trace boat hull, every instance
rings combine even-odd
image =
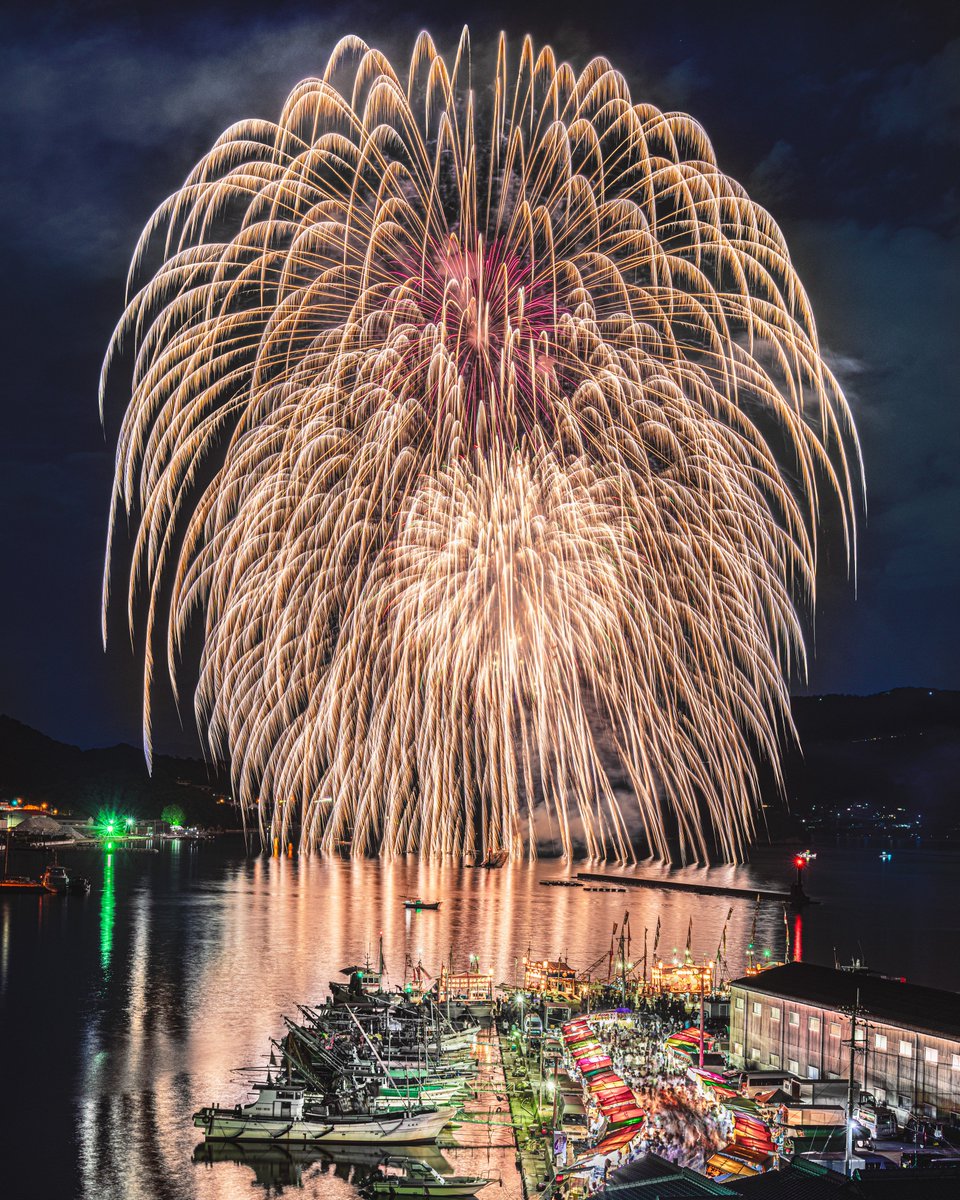
[[[451,1107],[424,1114],[367,1114],[358,1119],[335,1117],[329,1119],[291,1120],[283,1118],[246,1117],[231,1110],[210,1109],[200,1110],[194,1117],[194,1125],[203,1130],[207,1140],[301,1145],[323,1143],[346,1143],[415,1144],[433,1142],[455,1114],[455,1109]]]
[[[394,1180],[377,1180],[372,1184],[373,1195],[395,1197],[448,1197],[454,1200],[468,1200],[476,1195],[489,1181],[481,1179],[475,1180],[448,1180],[443,1183],[434,1184],[423,1180],[414,1180],[408,1183]]]

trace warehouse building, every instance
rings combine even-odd
[[[855,1034],[855,1077],[860,1088],[895,1110],[901,1122],[912,1114],[960,1120],[960,994],[908,984],[863,971],[840,970],[808,963],[790,963],[735,980],[731,985],[730,1026],[730,1057],[732,1065],[752,1070],[784,1070],[806,1080],[837,1080],[849,1078],[853,1007],[860,1001]]]

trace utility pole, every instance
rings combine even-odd
[[[852,1173],[854,1116],[856,1083],[855,1068],[856,1063],[858,1018],[860,1014],[860,991],[858,986],[855,995],[855,1003],[851,1013],[851,1026],[847,1106],[847,1117],[844,1168],[844,1173],[848,1178]]]
[[[703,1070],[704,1062],[704,981],[703,968],[701,967],[699,971],[699,1031],[700,1035],[699,1042],[699,1067]]]

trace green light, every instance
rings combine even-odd
[[[769,949],[765,949],[763,953],[764,957],[768,958],[771,956],[771,952]]]

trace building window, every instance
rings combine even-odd
[[[960,1070],[960,1054],[955,1053],[952,1055],[951,1068],[954,1070]]]
[[[808,1022],[808,1027],[810,1032],[817,1032],[820,1028],[820,1018],[816,1016],[810,1016]]]
[[[750,1050],[750,1054],[751,1060],[755,1061],[759,1061],[760,1057],[760,1052],[759,1047],[755,1046],[751,1046]]]
[[[819,1070],[816,1066],[810,1065],[808,1068],[808,1077],[812,1080],[818,1080],[820,1076],[819,1075]]]
[[[831,1023],[829,1029],[830,1036],[835,1038],[839,1038],[841,1033],[840,1025],[835,1023]]]
[[[854,1041],[857,1043],[865,1043],[866,1039],[866,1029],[862,1026],[858,1025],[855,1029]]]
[[[738,1042],[733,1042],[733,1050],[734,1054],[738,1056],[742,1056],[743,1048],[742,1043]]]
[[[736,999],[735,1006],[737,1011],[743,1011],[745,1006],[744,997],[738,996]]]
[[[788,1068],[789,1072],[795,1075],[799,1073],[799,1064],[797,1060],[792,1059],[788,1059]]]
[[[775,1053],[770,1053],[770,1063],[771,1067],[775,1068],[779,1068],[781,1064],[781,1060],[779,1055]]]
[[[932,1047],[926,1047],[924,1051],[924,1059],[926,1063],[937,1064],[938,1062],[938,1052],[936,1048]]]
[[[779,1007],[770,1007],[770,1020],[775,1022],[779,1022],[781,1015],[781,1011]]]
[[[883,1034],[877,1033],[875,1036],[875,1047],[877,1050],[884,1051],[887,1049],[887,1037]]]
[[[900,1094],[898,1097],[898,1108],[906,1109],[910,1107],[910,1099],[907,1095]]]
[[[875,1097],[878,1102],[883,1102],[886,1100],[887,1094],[885,1089],[877,1086],[874,1090]]]
[[[789,1024],[792,1026],[799,1026],[799,1013],[795,1012],[790,1012],[789,1017]]]
[[[754,1001],[752,1004],[752,1012],[754,1016],[760,1016],[762,1009],[761,1003],[758,1001]]]
[[[901,1039],[899,1043],[899,1055],[902,1057],[912,1057],[913,1051],[913,1047],[911,1042]]]

